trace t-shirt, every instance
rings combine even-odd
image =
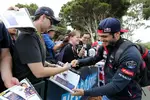
[[[71,44],[67,44],[69,45],[65,45],[67,46],[63,48],[65,49],[64,52],[62,62],[64,63],[68,62],[69,64],[72,60],[77,59],[79,58],[75,47],[74,49],[73,46]]]
[[[1,53],[1,49],[4,48],[9,48],[11,43],[11,40],[8,32],[5,26],[1,21],[0,24],[0,55]],[[0,92],[2,92],[5,88],[5,87],[1,78],[1,74],[0,77]]]
[[[38,79],[33,75],[27,64],[30,63],[42,62],[44,66],[44,64],[46,56],[45,48],[44,47],[39,37],[36,33],[31,33],[25,34],[22,32],[17,39],[14,47],[14,58],[13,56],[14,65],[13,70],[15,78],[16,77],[20,80],[24,79],[22,78],[27,78],[32,82],[30,83],[34,84],[42,80],[43,79],[38,78]],[[36,69],[36,66],[35,67]]]

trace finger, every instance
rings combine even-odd
[[[8,8],[8,10],[12,10],[19,11],[19,8],[18,7],[14,7],[12,6]]]
[[[77,94],[75,93],[71,93],[72,96],[77,96]]]
[[[18,79],[15,80],[15,85],[19,85],[20,83]]]
[[[15,78],[12,78],[11,83],[12,81],[12,85],[19,85],[19,80]]]
[[[77,93],[78,91],[79,93],[79,89],[74,89],[76,88],[72,89],[73,91]]]

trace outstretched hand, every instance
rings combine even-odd
[[[71,66],[74,67],[76,67],[78,63],[78,60],[72,60],[71,62]]]
[[[84,90],[82,89],[73,89],[74,93],[71,93],[71,95],[76,96],[83,96],[84,94]]]

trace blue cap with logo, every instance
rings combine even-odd
[[[121,34],[125,32],[128,32],[128,30],[125,30],[121,29],[121,24],[119,20],[115,18],[107,18],[103,20],[99,23],[98,29],[98,33],[113,33],[120,32]]]
[[[60,20],[55,17],[54,14],[53,10],[51,8],[47,7],[41,7],[36,10],[34,15],[36,16],[39,15],[43,15],[44,14],[50,17],[51,17],[52,20],[54,25],[58,24],[60,21]]]

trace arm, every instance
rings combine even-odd
[[[52,64],[46,61],[45,62],[44,67],[56,67],[56,64]]]
[[[8,32],[3,23],[0,23],[0,33],[3,37],[3,40],[1,42],[1,48],[0,63],[0,70],[2,79],[6,87],[8,88],[14,85],[19,84],[19,81],[15,78],[12,76],[12,58],[10,54],[9,48],[11,44],[11,40]]]
[[[21,64],[27,64],[31,71],[35,76],[35,77],[39,78],[41,77],[45,77],[57,74],[61,72],[65,71],[69,69],[69,66],[65,64],[64,67],[52,68],[51,66],[45,67],[44,68],[44,64],[41,62],[44,60],[42,54],[43,56],[44,52],[42,53],[41,54],[41,50],[39,46],[40,46],[37,41],[38,40],[29,35],[22,34],[21,39],[19,38],[15,45],[18,52],[19,57],[21,62],[23,63]],[[24,48],[22,48],[22,45],[24,45]],[[27,49],[24,49],[25,48]]]
[[[40,62],[36,62],[38,63],[29,63],[28,65],[30,69],[34,75],[35,76],[38,78],[52,76],[65,71],[69,69],[71,67],[67,64],[66,64],[62,67],[54,67],[56,68],[52,67],[43,67],[42,63]]]
[[[96,64],[97,62],[103,59],[103,47],[102,46],[98,49],[98,53],[93,57],[88,57],[83,59],[79,59],[78,62],[79,66],[83,66],[92,65]]]
[[[44,34],[42,35],[47,49],[49,53],[50,51],[51,53],[51,49],[52,51],[54,47],[54,43],[50,38],[48,34]]]
[[[55,45],[54,44],[54,43],[50,38],[48,34],[43,34],[43,38],[46,46],[49,52],[51,52],[52,49],[55,53],[56,51],[57,50],[65,45],[63,43]]]
[[[1,52],[1,60],[0,65],[1,63],[0,67],[1,65],[1,76],[4,83],[6,87],[10,87],[10,81],[12,77],[12,57],[11,56],[8,48],[4,48],[6,49],[2,49]]]
[[[134,49],[135,52],[134,53],[128,50],[125,54],[122,60],[122,62],[118,68],[118,69],[115,74],[114,77],[113,77],[111,82],[101,87],[94,88],[86,91],[84,91],[84,95],[93,96],[111,95],[113,95],[123,90],[134,78],[138,70],[138,69],[141,64],[141,57],[138,51]],[[128,64],[129,62],[133,62],[129,64]],[[133,47],[132,50],[133,52]]]
[[[60,44],[54,45],[53,50],[55,52],[59,49],[63,47],[65,45],[62,43]]]

